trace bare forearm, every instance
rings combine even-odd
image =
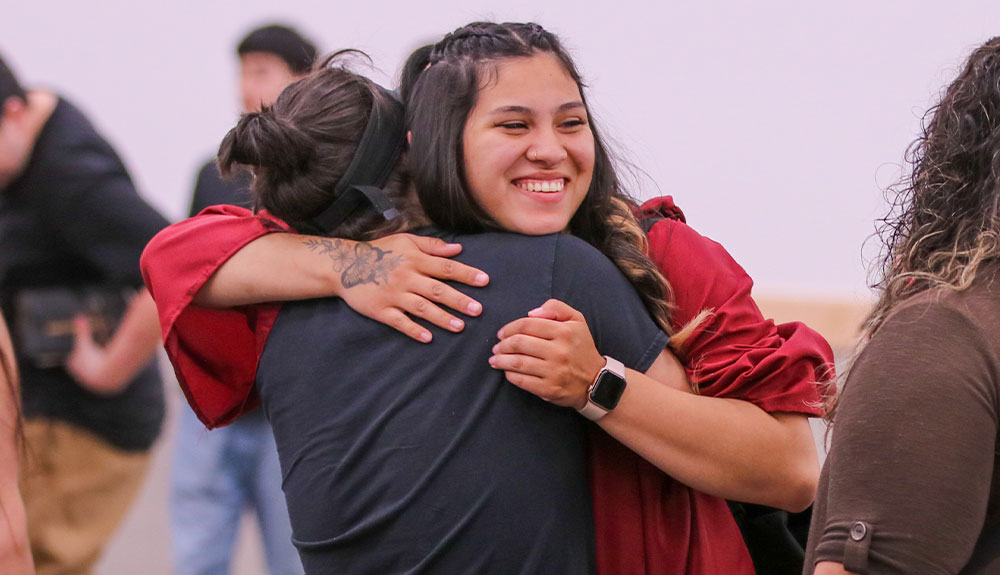
[[[338,295],[342,286],[340,275],[334,272],[328,255],[320,249],[310,249],[310,237],[287,233],[273,233],[261,237],[247,244],[220,266],[194,297],[194,303],[201,306],[222,308],[275,301],[295,300]]]
[[[431,332],[408,316],[422,318],[439,327],[452,331],[462,331],[465,322],[443,309],[447,307],[471,316],[479,315],[483,309],[476,301],[443,281],[450,280],[473,286],[482,286],[488,284],[488,276],[479,270],[450,259],[461,251],[461,245],[447,243],[437,238],[398,234],[363,242],[334,238],[278,233],[261,237],[245,245],[216,270],[194,298],[194,304],[206,307],[227,307],[259,303],[335,296],[340,297],[355,311],[394,328],[420,342],[431,341]]]
[[[114,394],[123,390],[142,368],[147,365],[160,345],[161,340],[156,307],[147,290],[142,288],[131,301],[119,326],[104,349],[107,356],[101,370],[88,381],[82,382],[91,390],[100,393]]]
[[[745,401],[699,396],[673,389],[640,373],[629,370],[627,388],[617,408],[600,421],[601,426],[614,437],[678,480],[698,490],[730,499],[769,505],[791,510],[801,510],[813,500],[818,476],[818,462],[808,423],[804,416],[785,414],[772,415]]]
[[[819,470],[817,456],[806,416],[785,414],[771,415],[748,402],[692,394],[683,367],[670,352],[664,350],[644,374],[628,369],[627,385],[616,409],[598,421],[602,428],[632,450],[684,484],[704,492],[731,499],[795,510],[803,509],[814,499]],[[557,300],[549,300],[541,307],[503,327],[489,364],[505,371],[510,382],[554,404],[579,409],[587,403],[587,391],[604,362],[581,313]]]

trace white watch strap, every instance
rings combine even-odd
[[[582,408],[578,410],[578,413],[583,416],[592,421],[597,421],[606,415],[607,415],[608,411],[589,400],[589,393],[588,396],[588,403]]]
[[[588,390],[587,396],[588,400],[587,404],[582,408],[578,410],[581,415],[592,421],[597,421],[606,415],[609,411],[593,402],[590,398],[591,393],[599,380],[602,373],[609,371],[617,375],[624,380],[625,378],[625,367],[623,363],[609,356],[604,356],[606,361],[605,367],[600,371]]]

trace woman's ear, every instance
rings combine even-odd
[[[408,144],[412,145],[412,131],[410,131],[408,130],[406,135]]]

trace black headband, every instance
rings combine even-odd
[[[334,199],[329,207],[312,219],[312,224],[327,233],[337,228],[366,200],[388,221],[399,215],[392,201],[381,189],[392,174],[403,148],[405,135],[405,115],[404,106],[393,93],[379,86],[379,90],[386,96],[386,105],[378,106],[378,98],[373,98],[372,108],[364,132],[349,166],[338,182],[334,191]]]

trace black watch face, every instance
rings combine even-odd
[[[614,373],[609,371],[603,371],[591,392],[590,397],[593,402],[604,409],[609,411],[615,408],[621,397],[626,386],[626,381]]]

